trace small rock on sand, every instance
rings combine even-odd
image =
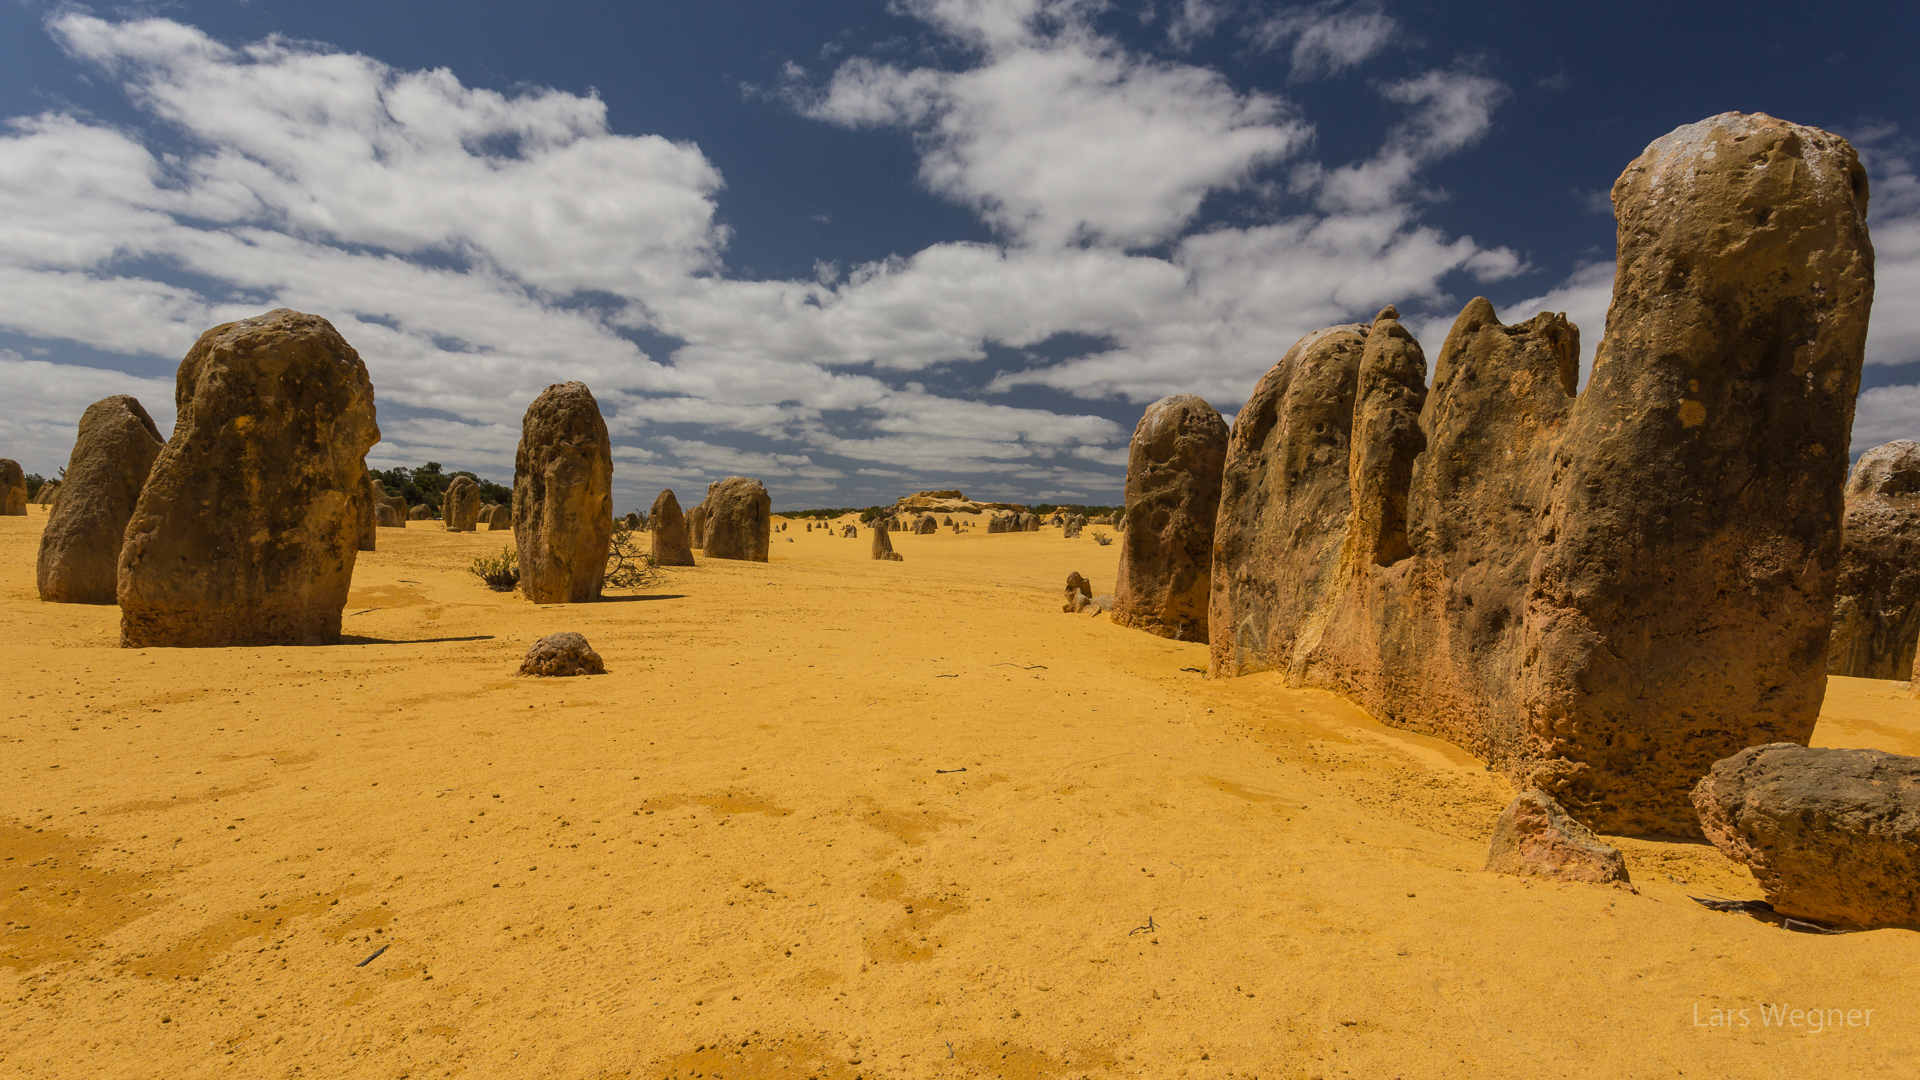
[[[1069,613],[1078,613],[1091,605],[1092,597],[1090,582],[1077,572],[1071,572],[1068,576],[1065,588],[1065,603],[1062,611]]]
[[[606,669],[602,657],[593,650],[583,635],[576,632],[561,632],[541,638],[528,651],[519,668],[519,674],[548,677],[606,674]]]
[[[1538,788],[1525,791],[1497,818],[1490,846],[1486,871],[1559,880],[1600,883],[1629,880],[1621,852],[1599,841],[1591,831],[1568,816],[1561,806]]]

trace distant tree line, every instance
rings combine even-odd
[[[442,464],[430,461],[415,469],[397,467],[386,470],[370,470],[372,476],[382,484],[388,495],[404,498],[410,506],[424,504],[437,511],[441,508],[446,489],[456,477],[465,476],[475,481],[479,488],[482,503],[506,505],[512,502],[512,488],[484,479],[469,471],[444,472]]]

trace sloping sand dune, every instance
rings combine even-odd
[[[116,608],[40,605],[31,581],[43,508],[0,521],[0,632],[8,641],[0,717],[0,1075],[31,1077],[1114,1077],[1908,1077],[1920,1047],[1920,936],[1906,930],[1813,937],[1697,907],[1686,894],[1758,898],[1750,878],[1702,844],[1620,839],[1638,890],[1531,883],[1482,873],[1488,829],[1513,792],[1456,748],[1382,726],[1329,694],[1285,690],[1270,676],[1207,681],[1205,644],[1168,641],[1057,610],[1068,570],[1112,588],[1117,548],[1042,533],[893,536],[905,563],[871,562],[867,543],[789,526],[766,565],[706,562],[599,605],[541,607],[485,590],[463,567],[509,534],[447,534],[433,521],[378,533],[381,551],[361,554],[342,647],[121,651]],[[1886,683],[1835,679],[1817,742],[1920,753],[1920,706]],[[580,630],[607,659],[606,677],[528,681],[510,673],[534,638]],[[1780,1026],[1794,1009],[1841,1009],[1838,1027]],[[1747,1026],[1708,1026],[1717,1009],[1746,1010]]]

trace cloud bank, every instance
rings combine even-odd
[[[791,67],[767,108],[790,109],[796,123],[828,124],[912,140],[924,191],[978,214],[993,242],[950,242],[801,280],[744,279],[726,266],[725,178],[696,144],[617,132],[598,97],[542,88],[509,95],[465,86],[447,70],[409,71],[305,41],[222,43],[179,21],[56,13],[46,27],[78,68],[121,89],[139,120],[115,125],[68,109],[9,119],[0,157],[0,383],[15,406],[0,423],[0,443],[40,472],[59,467],[84,404],[113,391],[136,393],[163,424],[171,415],[169,368],[206,327],[282,305],[326,315],[364,355],[376,384],[385,439],[370,456],[376,465],[436,460],[505,477],[524,407],[548,382],[578,378],[593,387],[615,436],[617,501],[643,507],[663,484],[695,488],[734,471],[763,476],[781,505],[861,504],[919,486],[959,484],[996,498],[1116,497],[1132,414],[1166,393],[1199,392],[1230,415],[1256,380],[1300,334],[1395,303],[1457,308],[1453,287],[1503,282],[1526,269],[1516,253],[1424,225],[1421,170],[1481,140],[1509,92],[1494,78],[1453,66],[1353,86],[1394,119],[1363,160],[1315,160],[1313,120],[1283,96],[1236,88],[1220,72],[1181,60],[1180,43],[1231,24],[1251,47],[1287,55],[1295,80],[1351,74],[1403,38],[1403,27],[1376,5],[1318,6],[1264,14],[1190,1],[1169,27],[1169,53],[1149,56],[1101,29],[1099,6],[1067,0],[900,0],[950,57],[909,64],[856,55],[818,73]],[[1609,268],[1597,266],[1505,314],[1525,318],[1535,304],[1567,310],[1597,342]],[[1875,225],[1883,268],[1920,266],[1920,218],[1906,211]],[[1876,323],[1875,356],[1920,359],[1920,330]],[[1261,210],[1235,225],[1207,216],[1208,201],[1231,195]]]

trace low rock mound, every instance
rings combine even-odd
[[[1828,923],[1869,927],[1920,925],[1920,758],[1862,749],[1809,748],[1786,742],[1749,748],[1716,762],[1690,795],[1706,837],[1728,857],[1747,865],[1777,913]]]
[[[1496,821],[1485,869],[1490,872],[1550,878],[1555,880],[1600,883],[1630,880],[1620,851],[1599,841],[1589,829],[1573,820],[1555,800],[1538,789],[1530,789],[1515,799]]]
[[[894,514],[924,513],[942,515],[960,514],[977,515],[997,510],[1020,512],[1027,510],[1024,505],[1012,503],[984,503],[969,499],[957,488],[931,491],[924,491],[898,499],[892,510]]]
[[[606,674],[603,658],[593,650],[583,635],[576,632],[561,632],[541,638],[528,651],[519,668],[519,674],[543,677],[560,677],[584,675]]]

